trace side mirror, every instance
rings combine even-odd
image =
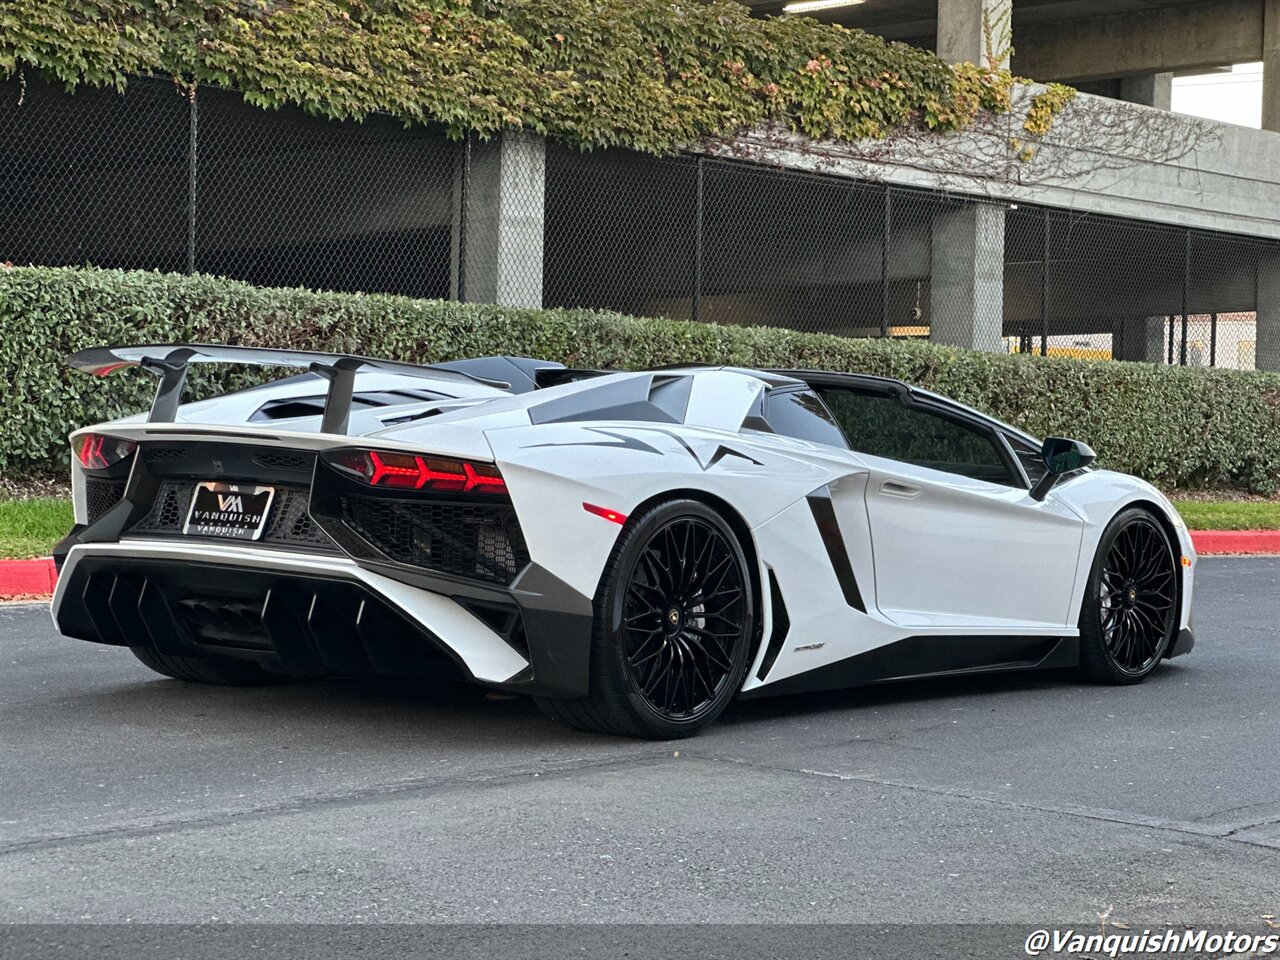
[[[1042,457],[1047,471],[1030,491],[1031,499],[1038,501],[1043,501],[1051,489],[1064,474],[1087,467],[1097,458],[1093,449],[1081,441],[1058,437],[1052,437],[1045,440],[1042,447]]]

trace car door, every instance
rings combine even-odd
[[[1083,519],[1051,497],[1039,503],[1030,497],[1025,476],[1000,433],[983,421],[937,403],[914,399],[898,384],[823,388],[819,392],[845,433],[851,448],[871,468],[864,495],[873,548],[876,603],[885,617],[907,626],[974,628],[1060,628],[1075,623],[1070,604],[1083,530]]]

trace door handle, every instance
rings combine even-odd
[[[886,480],[881,483],[879,489],[880,493],[884,495],[909,499],[918,496],[921,492],[921,488],[915,485],[893,480]]]

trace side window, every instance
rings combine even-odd
[[[777,434],[845,449],[848,445],[837,424],[819,396],[810,390],[792,390],[784,392],[768,394],[765,406],[765,419],[770,429]]]
[[[919,406],[904,404],[890,393],[867,390],[828,388],[821,393],[855,451],[995,483],[1020,486],[993,435],[980,428]]]
[[[1006,433],[1006,438],[1033,487],[1042,478],[1046,471],[1040,447],[1032,444],[1020,437]]]

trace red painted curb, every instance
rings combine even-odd
[[[1280,554],[1280,531],[1251,530],[1247,531],[1191,531],[1191,537],[1197,553],[1201,555],[1228,554]]]
[[[0,599],[34,595],[47,595],[52,593],[56,580],[56,572],[52,558],[19,560],[0,560]]]
[[[57,573],[51,558],[21,560],[0,559],[0,599],[22,596],[51,595],[56,583]],[[1249,554],[1280,554],[1280,531],[1192,531],[1191,536],[1198,555]]]

